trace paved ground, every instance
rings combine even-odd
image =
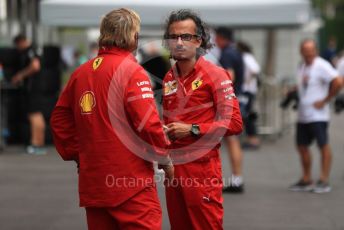
[[[292,130],[288,131],[277,141],[266,141],[261,149],[255,152],[245,152],[245,169],[246,193],[242,195],[224,195],[225,214],[224,221],[224,229],[245,230],[344,230],[344,134],[344,113],[340,116],[335,116],[330,128],[332,146],[334,155],[333,168],[331,179],[333,190],[330,194],[293,193],[286,190],[290,183],[294,182],[299,178],[300,172],[298,158],[294,150]],[[86,229],[85,215],[84,210],[78,207],[77,181],[74,163],[63,162],[51,147],[49,154],[44,156],[32,156],[24,154],[22,149],[18,147],[9,147],[0,156],[0,230],[60,230],[70,229],[77,230]],[[314,147],[314,180],[319,174],[319,155]],[[164,229],[169,229],[162,189],[160,185],[159,193],[164,207]],[[224,176],[229,176],[228,157],[222,154]]]

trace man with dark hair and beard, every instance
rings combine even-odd
[[[181,10],[171,13],[167,20],[164,37],[166,45],[176,63],[165,76],[163,86],[163,115],[167,133],[172,143],[170,147],[170,154],[175,166],[175,179],[166,184],[166,195],[168,212],[171,225],[171,229],[222,229],[223,215],[222,181],[221,164],[219,153],[221,137],[238,134],[242,131],[242,121],[238,102],[234,93],[231,78],[228,72],[205,60],[202,56],[212,46],[209,41],[209,36],[207,28],[198,15],[188,10]]]

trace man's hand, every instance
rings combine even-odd
[[[316,101],[313,105],[316,109],[321,109],[326,105],[327,101],[325,100],[318,100],[320,101]]]
[[[159,169],[163,169],[165,173],[165,178],[167,182],[172,181],[174,178],[174,168],[173,163],[170,157],[168,157],[170,156],[166,157],[165,162],[160,162],[160,164],[158,166]]]
[[[178,122],[174,122],[167,125],[167,131],[166,129],[168,137],[172,140],[175,140],[190,136],[191,136],[191,131],[192,125],[190,124],[186,124]]]
[[[167,181],[168,182],[173,180],[174,178],[174,166],[172,165],[160,165],[159,168],[164,170],[165,174],[165,178]]]
[[[17,85],[21,82],[23,81],[23,75],[21,74],[17,74],[13,76],[11,80],[11,82],[13,85]]]
[[[327,97],[322,100],[318,101],[313,104],[314,107],[318,109],[322,109],[326,104],[327,103],[338,93],[342,86],[342,81],[341,77],[336,77],[331,81],[330,86],[329,92]]]

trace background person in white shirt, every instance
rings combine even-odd
[[[338,61],[337,60],[337,65],[336,67],[338,72],[340,76],[344,78],[344,52],[343,50],[342,55]]]
[[[247,141],[243,144],[242,148],[257,149],[259,146],[260,142],[257,136],[257,131],[256,124],[257,116],[254,110],[254,104],[257,92],[258,92],[258,77],[261,70],[260,66],[254,56],[250,45],[242,41],[237,41],[237,48],[241,53],[243,58],[244,66],[244,80],[242,88],[243,93],[246,97],[248,101],[245,107],[245,114],[247,114],[244,121],[245,125],[245,130],[247,137]]]
[[[342,85],[344,85],[344,50],[343,50],[336,63],[336,68],[340,76],[342,81]],[[336,97],[334,105],[335,105],[335,112],[338,113],[342,112],[344,109],[344,94],[343,89],[340,94]]]
[[[298,85],[297,84],[299,99],[298,116],[296,136],[297,148],[300,155],[303,171],[303,175],[300,181],[289,187],[293,191],[312,191],[318,193],[330,192],[331,188],[328,182],[329,178],[332,157],[328,139],[327,129],[330,117],[329,101],[335,96],[340,89],[341,85],[341,80],[338,76],[338,72],[333,68],[329,62],[318,56],[315,40],[307,39],[301,43],[300,49],[303,61],[299,68],[297,77]],[[314,187],[311,174],[311,157],[309,147],[315,138],[321,153],[321,174],[319,179]]]

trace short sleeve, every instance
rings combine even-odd
[[[333,79],[339,76],[339,75],[336,69],[335,69],[328,63],[324,63],[322,68],[322,72],[321,76],[322,80],[326,82],[326,83],[330,83]]]
[[[341,58],[337,67],[338,74],[342,77],[344,77],[344,58]]]
[[[221,55],[220,63],[224,69],[233,69],[234,67],[234,63],[236,63],[236,57],[232,52],[226,51]]]
[[[244,58],[245,64],[248,69],[250,73],[255,74],[259,74],[260,70],[260,67],[258,63],[254,57],[254,56],[250,54],[246,54],[245,56],[244,54]]]
[[[38,58],[39,60],[40,56],[41,55],[39,55],[37,50],[33,48],[31,48],[29,49],[27,54],[30,61],[31,61],[36,58]]]

